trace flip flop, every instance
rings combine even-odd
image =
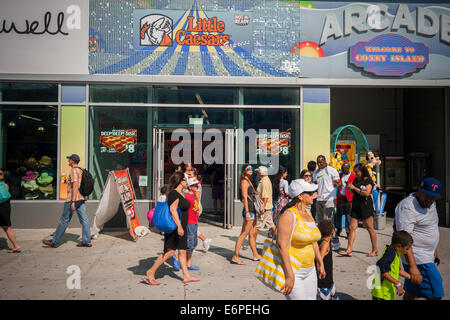
[[[352,257],[352,252],[345,251],[341,251],[337,253],[342,256]]]
[[[183,282],[185,284],[196,282],[198,282],[201,280],[199,279],[193,279],[189,280],[186,281],[184,279]]]
[[[371,257],[378,256],[378,251],[374,253],[375,254],[370,253],[365,256],[367,257]]]
[[[21,251],[21,249],[16,250],[12,249],[7,251],[9,253],[20,253]]]
[[[145,277],[141,279],[141,282],[143,282],[148,285],[153,286],[157,286],[161,284],[155,280],[152,280],[156,282],[152,283],[147,277]]]
[[[238,262],[234,262],[236,261],[231,260],[231,264],[241,265],[245,265],[245,262],[241,261],[240,263]]]

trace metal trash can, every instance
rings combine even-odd
[[[380,214],[375,214],[374,217],[374,229],[377,230],[384,230],[384,229],[386,225],[386,216],[387,212],[384,212]]]

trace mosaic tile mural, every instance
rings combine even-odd
[[[166,75],[223,76],[339,78],[384,78],[356,67],[349,62],[349,49],[361,41],[370,41],[379,35],[396,34],[407,38],[414,43],[424,43],[429,50],[425,66],[398,78],[441,79],[450,77],[450,49],[449,44],[450,6],[446,4],[408,4],[388,3],[373,7],[377,3],[282,0],[276,1],[258,0],[90,0],[89,70],[91,74]],[[376,26],[381,20],[382,28]]]

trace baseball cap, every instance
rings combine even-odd
[[[441,198],[441,192],[442,186],[439,180],[436,179],[431,177],[426,177],[428,178],[424,178],[420,186],[420,188],[421,192],[427,195],[435,197],[439,199]]]
[[[194,176],[193,178],[188,178],[187,181],[188,186],[197,185],[202,183],[196,179]]]
[[[297,179],[293,181],[292,181],[288,188],[288,190],[290,197],[294,198],[301,194],[301,193],[306,192],[316,191],[318,189],[318,185],[316,184],[311,184],[306,181],[303,179]]]
[[[259,166],[255,171],[259,172],[262,175],[268,175],[268,171],[267,167],[263,166]]]
[[[73,154],[69,156],[67,156],[67,159],[73,160],[74,162],[78,163],[80,162],[80,158],[77,154]]]

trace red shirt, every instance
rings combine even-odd
[[[198,222],[198,220],[199,214],[193,210],[195,205],[198,210],[198,200],[193,194],[189,193],[188,192],[185,196],[185,198],[189,201],[190,205],[190,207],[188,210],[188,224],[197,224]],[[196,206],[195,204],[197,202]]]
[[[353,197],[353,193],[351,192],[349,188],[346,187],[346,184],[349,183],[353,183],[356,177],[357,176],[353,173],[355,172],[351,172],[349,177],[347,181],[346,180],[345,188],[346,196],[345,196],[348,202],[352,202]],[[344,198],[342,194],[341,195],[342,187],[340,187],[338,191],[337,196],[339,198]],[[340,176],[341,180],[341,185],[343,185],[343,181],[342,180],[343,175],[341,172]]]

